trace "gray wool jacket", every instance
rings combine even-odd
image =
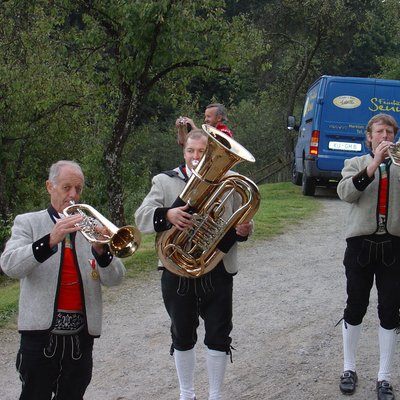
[[[60,243],[52,249],[49,248],[49,235],[54,226],[54,222],[48,210],[17,215],[14,221],[11,236],[0,259],[0,264],[5,274],[9,276],[20,280],[20,290],[18,324],[18,331],[23,332],[45,332],[51,330],[56,310],[61,268],[63,243]],[[93,336],[100,336],[102,324],[102,291],[101,286],[112,286],[120,284],[125,273],[125,268],[121,260],[107,252],[100,256],[93,256],[92,247],[80,232],[76,232],[74,248],[80,276],[88,333]],[[96,262],[96,268],[99,274],[99,279],[93,279],[91,275],[92,269],[91,262],[94,258]]]
[[[369,178],[366,173],[366,168],[372,162],[372,157],[370,154],[361,156],[345,160],[344,167],[342,171],[342,180],[338,183],[337,192],[340,198],[350,204],[350,207],[345,234],[347,238],[365,235],[370,235],[376,233],[378,226],[378,202],[379,194],[380,172],[379,167],[376,172],[373,179]],[[400,167],[390,163],[388,170],[388,189],[386,229],[389,234],[400,237]]]
[[[179,167],[174,169],[175,176],[170,176],[164,173],[159,174],[153,177],[151,189],[135,213],[136,224],[140,231],[145,234],[154,233],[156,230],[154,225],[157,221],[155,214],[157,209],[166,209],[170,207],[181,193],[186,184],[182,172]],[[223,258],[223,263],[227,272],[234,274],[238,272],[237,257],[237,243],[235,243]],[[233,201],[232,196],[227,203],[224,215],[224,217],[232,214],[240,205],[240,197],[235,195]],[[167,223],[165,220],[160,223]],[[161,266],[160,261],[158,266]]]

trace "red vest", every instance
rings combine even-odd
[[[83,311],[82,296],[80,286],[79,276],[72,248],[72,243],[68,235],[65,240],[65,246],[63,256],[61,275],[61,280],[58,303],[57,309],[69,311]]]

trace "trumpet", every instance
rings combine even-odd
[[[73,201],[69,201],[71,205],[62,210],[65,216],[78,215],[82,216],[83,220],[77,225],[79,227],[82,234],[90,243],[99,243],[108,245],[111,253],[115,256],[121,258],[127,257],[133,255],[139,247],[141,240],[141,232],[135,227],[129,225],[119,228],[112,223],[95,209],[89,205],[85,204],[77,204]]]
[[[388,150],[388,153],[394,165],[400,166],[400,141],[399,141],[395,143],[391,144]]]

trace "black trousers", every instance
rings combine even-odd
[[[344,263],[347,281],[347,303],[344,313],[344,320],[352,325],[359,325],[362,321],[366,313],[369,302],[370,292],[375,280],[378,298],[378,316],[382,327],[389,330],[399,327],[400,287],[400,238],[387,235],[370,235],[372,236],[358,237],[347,239],[347,246],[344,258]]]
[[[20,348],[17,355],[16,366],[22,382],[22,388],[20,400],[82,400],[87,387],[91,381],[93,361],[92,360],[93,338],[86,333],[81,333],[77,335],[55,335],[47,333],[43,334],[21,334]]]
[[[173,348],[182,351],[191,350],[197,341],[197,329],[199,325],[199,316],[204,320],[205,332],[204,344],[211,349],[219,351],[224,351],[229,355],[231,341],[230,334],[232,327],[232,307],[233,275],[228,274],[222,262],[207,274],[199,278],[182,278],[166,270],[163,271],[161,282],[163,299],[167,311],[171,319],[171,335]]]

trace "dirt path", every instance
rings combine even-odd
[[[323,210],[301,225],[292,228],[285,234],[272,240],[245,245],[240,252],[241,269],[234,281],[234,329],[232,333],[234,347],[233,362],[227,369],[224,399],[251,400],[281,400],[345,399],[338,390],[338,378],[342,367],[341,328],[334,325],[341,317],[345,299],[345,291],[342,261],[344,248],[343,227],[347,206],[330,193],[320,193],[318,197],[323,204]],[[158,272],[154,272],[146,281],[127,281],[120,287],[106,291],[103,337],[96,341],[94,354],[95,364],[92,382],[84,400],[176,400],[179,396],[173,360],[169,355],[169,322],[161,300]],[[378,363],[377,338],[376,299],[374,291],[361,340],[358,361],[359,386],[353,400],[376,399],[374,389]],[[0,399],[5,400],[17,400],[20,386],[14,367],[18,336],[14,330],[0,332]],[[202,343],[203,331],[201,326],[197,348],[196,390],[198,400],[207,400],[207,380],[205,368],[205,349]],[[392,382],[400,395],[399,359],[397,354]]]

